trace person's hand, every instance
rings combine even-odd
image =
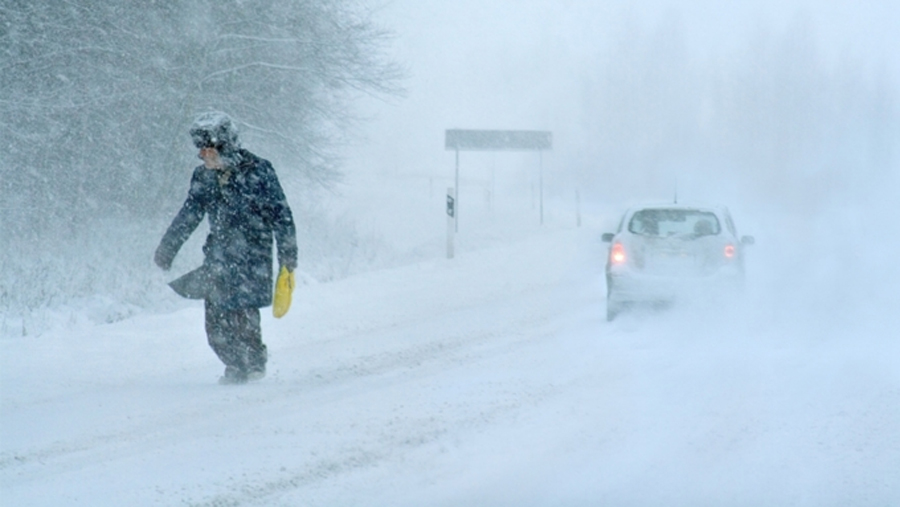
[[[158,248],[155,253],[154,261],[162,270],[168,271],[171,267],[173,261],[172,257],[165,252],[162,248]]]

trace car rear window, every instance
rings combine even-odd
[[[628,230],[632,233],[647,236],[665,237],[678,235],[695,237],[720,234],[721,228],[719,221],[714,213],[699,210],[679,209],[645,209],[634,213],[628,225]]]

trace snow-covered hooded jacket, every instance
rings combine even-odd
[[[182,295],[206,299],[220,307],[229,308],[263,307],[271,304],[273,283],[273,237],[277,243],[278,264],[293,272],[297,263],[296,231],[291,211],[273,167],[270,162],[240,148],[236,158],[237,163],[225,171],[206,168],[203,164],[194,170],[187,199],[163,237],[156,253],[156,263],[167,269],[178,251],[205,216],[209,217],[210,232],[203,247],[205,258],[203,267],[173,282],[172,286]],[[202,293],[185,294],[176,286],[179,281],[195,286],[203,286]]]

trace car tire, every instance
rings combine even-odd
[[[608,323],[614,320],[622,310],[622,304],[614,302],[613,293],[613,282],[608,272],[606,276],[607,286],[606,311],[606,319]]]
[[[621,309],[620,305],[611,302],[607,299],[606,318],[607,322],[611,322],[621,313]]]

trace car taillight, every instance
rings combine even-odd
[[[624,247],[621,243],[615,243],[612,247],[610,253],[610,260],[612,264],[624,264],[627,258]]]
[[[733,258],[735,255],[736,251],[734,245],[729,245],[724,246],[724,254],[726,258]]]

